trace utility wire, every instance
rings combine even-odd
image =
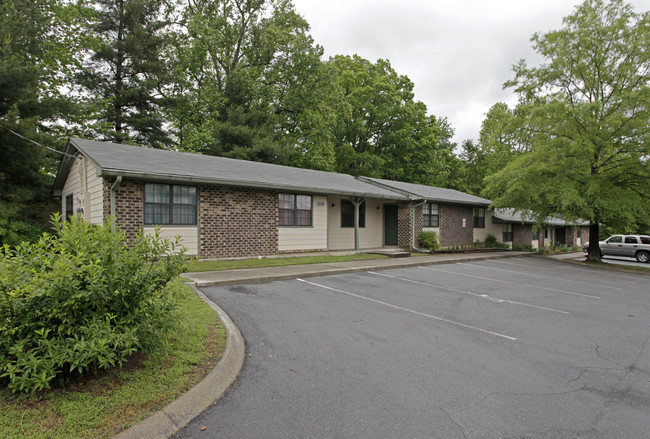
[[[48,150],[65,156],[70,158],[74,158],[76,157],[65,152],[59,151],[55,149],[42,144],[32,139],[26,137],[14,131],[5,125],[1,124],[0,125],[0,126],[6,129],[6,130],[22,139],[44,148]]]

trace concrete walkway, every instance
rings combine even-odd
[[[425,265],[429,265],[515,257],[520,256],[529,256],[533,254],[528,252],[501,251],[496,252],[470,253],[441,253],[403,258],[395,258],[329,263],[311,264],[231,270],[188,273],[182,275],[194,282],[197,287],[246,283],[257,283],[290,279],[301,277],[309,277],[356,272],[371,270],[377,270]]]
[[[154,438],[166,439],[171,437],[198,415],[225,395],[243,367],[245,355],[245,342],[239,330],[226,313],[196,288],[218,285],[224,285],[244,283],[256,283],[297,278],[395,268],[515,257],[520,256],[529,256],[534,253],[523,252],[503,251],[502,252],[468,253],[449,253],[402,258],[369,260],[333,263],[295,265],[291,266],[192,273],[185,273],[184,277],[191,279],[191,284],[197,293],[219,316],[224,324],[227,335],[227,343],[223,356],[215,368],[200,382],[186,393],[166,407],[116,436],[117,439]]]

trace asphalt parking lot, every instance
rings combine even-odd
[[[650,408],[650,292],[648,276],[606,271],[537,258],[515,258],[319,277],[261,284],[203,288],[204,293],[230,315],[246,338],[246,366],[228,394],[178,433],[178,437],[232,438],[647,438]]]

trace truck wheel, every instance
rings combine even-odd
[[[644,263],[648,263],[650,260],[650,253],[644,251],[640,251],[636,253],[636,260],[639,262]]]

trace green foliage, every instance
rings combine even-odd
[[[622,228],[634,225],[650,216],[650,168],[647,163],[650,152],[650,53],[647,49],[650,38],[650,13],[637,14],[621,0],[589,0],[578,6],[573,14],[565,18],[563,29],[533,36],[534,49],[548,61],[537,67],[529,67],[523,62],[515,67],[516,78],[506,85],[514,87],[520,98],[515,112],[518,128],[527,133],[531,152],[519,156],[499,172],[486,179],[487,185],[484,194],[493,199],[495,207],[512,207],[519,211],[534,212],[540,225],[547,216],[557,216],[568,220],[581,219],[591,221],[589,260],[600,260],[597,243],[600,224]]]
[[[532,245],[533,244],[527,243],[523,244],[518,244],[513,246],[513,250],[516,251],[534,252],[535,250]]]
[[[12,391],[29,392],[50,388],[52,381],[72,373],[85,373],[122,365],[133,352],[151,352],[162,347],[166,335],[173,326],[174,298],[166,284],[185,268],[184,248],[177,251],[178,243],[162,239],[157,235],[137,235],[135,242],[127,243],[125,235],[118,230],[114,232],[115,222],[109,219],[103,226],[95,226],[76,217],[63,224],[57,214],[52,223],[59,232],[58,236],[45,234],[34,244],[23,244],[13,249],[6,245],[0,255],[0,374]]]
[[[171,82],[170,73],[162,55],[167,39],[171,8],[166,0],[96,0],[93,5],[95,12],[90,18],[86,31],[90,37],[86,48],[88,52],[83,68],[75,75],[76,83],[92,96],[92,100],[86,100],[89,118],[83,125],[94,134],[118,143],[122,143],[130,140],[154,147],[163,147],[171,143],[163,124],[162,109],[165,104],[171,104],[161,93]]]
[[[499,242],[496,237],[492,234],[488,234],[485,239],[485,241],[484,241],[486,246],[492,247],[496,246]]]
[[[440,245],[437,233],[432,231],[421,231],[418,237],[418,242],[421,247],[428,250],[433,251],[439,249]]]

